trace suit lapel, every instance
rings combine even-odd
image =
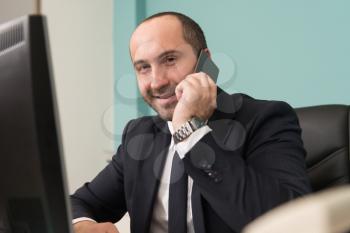
[[[218,87],[217,109],[215,110],[213,114],[210,118],[208,122],[208,126],[212,129],[211,133],[217,144],[226,149],[230,149],[226,143],[231,136],[232,131],[237,127],[237,122],[234,121],[235,116],[238,111],[242,105],[242,97],[240,94],[230,95]]]
[[[205,233],[205,227],[203,211],[202,203],[201,199],[201,195],[198,187],[194,182],[192,190],[192,194],[191,198],[192,206],[193,212],[192,210],[194,228],[195,232],[198,232]]]
[[[152,212],[156,195],[159,187],[160,180],[164,166],[165,159],[167,155],[169,145],[171,141],[171,135],[168,129],[166,122],[157,117],[154,123],[154,147],[151,156],[146,159],[139,162],[137,168],[136,183],[134,193],[134,197],[132,205],[131,218],[131,232],[148,232],[149,230],[152,216]]]
[[[242,105],[243,98],[240,94],[230,95],[218,87],[217,109],[216,109],[211,117],[208,122],[208,126],[212,129],[211,133],[217,144],[222,146],[225,150],[230,149],[225,142],[229,139],[232,132],[235,128],[235,124],[234,119],[236,114],[239,110]],[[198,186],[194,182],[193,186],[191,199],[192,203],[193,215],[193,221],[195,232],[201,232],[205,233],[205,227],[204,212],[202,204],[202,197]]]

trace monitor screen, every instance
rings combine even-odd
[[[70,208],[65,177],[64,164],[60,139],[58,116],[53,78],[51,74],[49,47],[47,33],[46,20],[44,16],[35,15],[22,17],[0,25],[0,233],[62,233],[71,232],[71,225]]]

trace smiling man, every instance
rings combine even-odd
[[[305,152],[301,139],[297,117],[290,106],[283,102],[256,100],[244,94],[229,95],[219,88],[208,75],[202,72],[194,73],[199,52],[203,50],[210,55],[203,32],[196,22],[185,15],[173,12],[164,12],[152,16],[143,21],[136,29],[130,38],[130,53],[137,77],[139,89],[144,99],[158,114],[131,120],[124,129],[122,142],[111,163],[91,181],[76,191],[72,198],[75,233],[119,232],[112,223],[116,222],[128,211],[131,221],[131,232],[173,233],[230,232],[239,232],[247,223],[275,206],[309,192],[310,188],[305,169]]]
[[[136,72],[140,91],[146,102],[165,120],[171,121],[175,129],[194,116],[204,119],[208,119],[213,112],[216,105],[216,86],[212,80],[204,73],[193,73],[196,63],[200,48],[207,50],[204,35],[200,38],[203,44],[197,48],[191,46],[193,38],[185,38],[183,35],[183,27],[181,21],[171,15],[163,15],[161,20],[155,19],[150,19],[145,22],[136,29],[131,38],[130,45],[130,53]],[[183,92],[186,95],[182,96]]]

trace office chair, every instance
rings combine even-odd
[[[298,108],[296,110],[302,130],[302,136],[307,154],[306,160],[307,168],[311,183],[314,192],[327,188],[344,184],[348,184],[350,182],[349,145],[350,121],[349,106],[343,105],[323,105],[321,106],[317,106]]]
[[[314,194],[309,195],[287,203],[270,211],[249,224],[242,232],[247,233],[326,233],[342,233],[350,230],[350,187],[349,183],[350,179],[349,148],[350,121],[349,106],[343,105],[324,105],[322,106],[317,106],[298,108],[296,110],[302,130],[302,136],[305,148],[307,152],[306,161],[307,168]],[[345,185],[342,187],[335,186]]]

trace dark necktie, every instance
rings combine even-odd
[[[171,175],[170,179],[169,200],[169,220],[168,225],[169,233],[187,233],[187,201],[188,179],[187,175],[184,171],[184,167],[183,162],[180,158],[177,152],[175,152],[172,164]]]

